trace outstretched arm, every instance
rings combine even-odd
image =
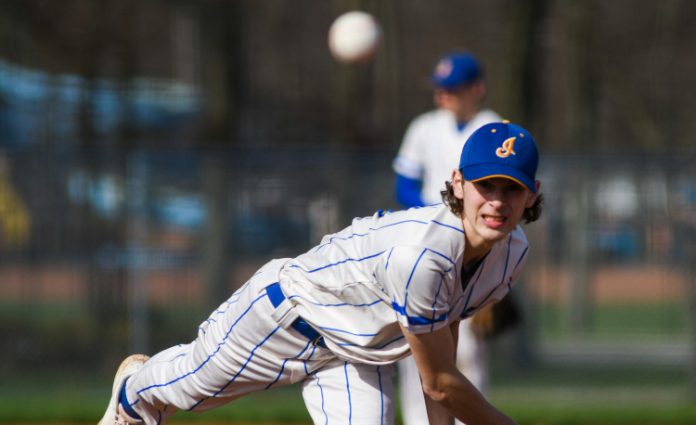
[[[455,417],[468,425],[515,425],[515,422],[491,405],[456,367],[455,362],[456,339],[453,335],[452,329],[446,327],[431,333],[419,334],[412,334],[407,329],[401,328],[411,348],[412,354],[417,365],[426,399],[431,425],[446,425],[451,424],[451,420],[442,410]],[[431,413],[433,406],[437,409]],[[429,402],[428,398],[436,403]]]
[[[422,181],[410,178],[397,173],[396,176],[395,193],[397,201],[405,208],[424,206],[425,204],[422,199],[421,194]]]

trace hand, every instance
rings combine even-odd
[[[470,327],[472,331],[477,338],[483,339],[491,336],[494,330],[493,304],[489,304],[480,309],[469,319],[471,322]]]

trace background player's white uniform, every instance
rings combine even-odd
[[[437,109],[425,113],[415,118],[408,128],[397,156],[393,164],[394,171],[403,176],[423,182],[421,193],[425,204],[435,204],[441,202],[440,191],[444,189],[444,182],[451,178],[451,173],[457,166],[462,148],[465,142],[474,131],[483,125],[502,120],[494,111],[487,109],[480,111],[466,125],[462,130],[458,129],[455,116],[449,111],[442,109]]]
[[[441,202],[440,191],[444,189],[444,182],[450,179],[452,170],[456,168],[463,145],[472,133],[481,126],[501,119],[494,111],[487,109],[480,111],[462,130],[457,127],[456,118],[449,110],[437,109],[418,116],[410,125],[405,134],[403,142],[393,165],[395,172],[409,178],[423,181],[421,195],[424,202],[430,204]],[[462,322],[459,328],[457,351],[457,368],[484,394],[488,383],[486,343],[475,335],[470,325],[471,321],[467,320]],[[400,394],[404,425],[427,425],[427,414],[417,369],[413,358],[409,357],[399,362]]]
[[[297,382],[302,382],[304,400],[315,423],[347,424],[393,424],[392,363],[409,354],[409,347],[400,329],[399,323],[415,333],[431,332],[472,314],[477,308],[505,297],[519,275],[527,256],[527,241],[520,227],[495,244],[467,285],[463,288],[460,274],[465,243],[462,221],[443,204],[356,219],[340,233],[325,236],[317,247],[293,259],[270,261],[203,322],[195,342],[170,348],[156,355],[127,381],[126,392],[132,406],[148,425],[159,423],[177,409],[204,410],[223,404],[248,393]],[[318,332],[313,341],[297,330],[298,317]]]

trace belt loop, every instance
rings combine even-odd
[[[271,316],[282,328],[286,329],[292,326],[295,321],[300,317],[289,302],[288,302],[281,289],[279,284],[277,282],[265,288],[269,298],[275,309],[271,314]]]
[[[276,308],[271,314],[271,317],[284,329],[291,327],[311,341],[315,342],[317,346],[326,347],[323,337],[297,313],[292,305],[288,302],[280,286],[278,281],[266,287],[266,292],[272,305]]]

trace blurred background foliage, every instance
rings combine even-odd
[[[433,106],[427,78],[438,56],[453,49],[468,49],[484,62],[491,109],[533,131],[543,154],[540,175],[547,202],[542,220],[526,228],[532,244],[532,257],[516,295],[524,310],[524,325],[492,342],[492,399],[515,412],[523,423],[591,423],[584,412],[609,410],[598,423],[682,423],[696,421],[690,406],[696,392],[696,302],[693,267],[696,257],[696,177],[692,118],[696,109],[696,3],[687,1],[419,0],[199,0],[5,0],[0,3],[0,390],[0,420],[92,420],[100,415],[115,365],[129,351],[153,351],[194,338],[198,323],[267,259],[298,254],[356,217],[394,206],[391,164],[409,120]],[[329,55],[325,36],[334,17],[353,8],[371,12],[383,26],[383,42],[374,61],[361,67],[336,64]],[[249,402],[238,419],[306,420],[302,410],[265,416]],[[300,402],[282,392],[279,404]]]

